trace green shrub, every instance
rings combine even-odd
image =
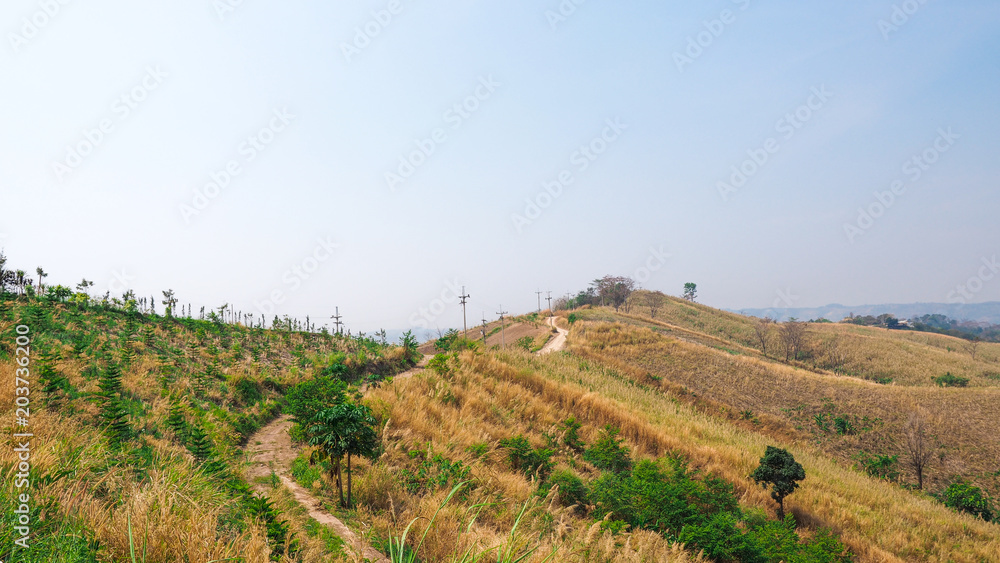
[[[879,454],[870,455],[862,451],[854,458],[858,460],[859,468],[874,477],[887,480],[891,482],[898,482],[900,475],[898,468],[898,455],[891,456]]]
[[[948,371],[945,375],[933,378],[934,383],[942,387],[966,387],[970,379],[954,376]]]
[[[834,418],[834,427],[837,433],[841,435],[851,435],[856,433],[856,430],[850,419],[849,415],[843,415]]]
[[[438,353],[427,363],[427,368],[430,369],[440,376],[446,376],[450,374],[452,370],[448,364],[449,355],[444,353]]]
[[[477,442],[467,447],[465,451],[471,454],[476,458],[481,458],[485,456],[489,451],[489,444],[485,442]]]
[[[562,443],[576,452],[580,452],[584,450],[585,445],[578,435],[578,432],[582,425],[576,420],[575,416],[570,416],[559,425],[563,430]]]
[[[534,338],[530,336],[525,336],[518,339],[515,343],[515,347],[521,349],[525,351],[530,351],[532,346],[534,342]]]
[[[945,505],[959,511],[974,515],[987,521],[993,520],[994,512],[991,501],[980,489],[961,479],[952,483],[942,494],[942,500]]]
[[[452,461],[440,454],[435,454],[429,458],[424,458],[415,470],[402,469],[401,479],[406,489],[412,494],[419,494],[428,490],[452,486],[466,479],[472,469],[460,461]],[[424,451],[415,451],[410,453],[414,457],[424,455]]]
[[[548,480],[540,489],[541,494],[547,494],[553,486],[558,486],[558,491],[557,496],[559,503],[565,506],[577,505],[579,512],[585,504],[589,494],[586,484],[572,471],[568,469],[563,469],[553,473]]]
[[[598,439],[588,448],[584,452],[584,459],[600,469],[608,470],[617,473],[626,472],[631,469],[632,463],[630,452],[628,448],[618,436],[620,430],[612,425],[607,425],[602,430]]]
[[[550,459],[554,453],[552,450],[541,448],[532,448],[529,441],[522,434],[512,438],[500,439],[499,447],[507,449],[507,457],[512,469],[523,473],[529,478],[535,475],[543,482],[554,466]]]
[[[237,400],[242,405],[252,405],[263,399],[262,387],[258,382],[246,377],[241,377],[232,382],[231,387]]]

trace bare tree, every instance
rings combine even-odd
[[[626,304],[629,297],[636,288],[636,282],[631,278],[624,276],[614,276],[608,275],[597,281],[598,292],[602,299],[602,303],[610,303],[617,313],[622,306]]]
[[[982,340],[979,336],[973,338],[966,344],[966,348],[969,352],[973,361],[976,357],[978,348]]]
[[[905,446],[905,451],[910,465],[916,473],[918,481],[918,489],[922,489],[924,471],[933,454],[933,446],[930,439],[927,435],[925,420],[918,414],[913,412],[904,428]]]
[[[753,326],[756,338],[760,346],[763,355],[767,356],[767,346],[770,340],[772,328],[775,321],[771,317],[757,318]]]
[[[646,296],[646,303],[650,310],[650,314],[651,318],[655,318],[657,312],[662,305],[664,300],[666,299],[666,295],[661,291],[654,291],[648,293]]]
[[[806,329],[806,324],[795,319],[791,318],[790,320],[782,324],[780,328],[780,333],[785,352],[785,362],[792,358],[797,359],[803,346]]]

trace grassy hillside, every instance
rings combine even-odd
[[[918,382],[905,361],[894,358],[901,341],[919,358],[949,358],[947,347],[871,329],[810,325],[804,354],[787,362],[756,349],[751,320],[679,300],[662,303],[653,319],[640,310],[620,315],[604,308],[573,311],[568,351],[541,356],[533,354],[552,334],[534,315],[511,319],[515,341],[499,351],[491,334],[486,347],[449,335],[427,368],[404,372],[419,356],[414,343],[403,349],[370,338],[247,328],[242,325],[157,316],[91,302],[0,298],[0,377],[17,377],[19,331],[30,334],[31,553],[13,551],[14,530],[0,531],[0,557],[5,561],[317,561],[349,561],[352,556],[338,538],[311,518],[276,474],[248,479],[245,447],[255,432],[285,411],[308,419],[321,391],[352,385],[339,399],[370,407],[377,448],[370,459],[353,459],[353,508],[343,508],[331,476],[336,466],[303,442],[288,472],[300,487],[384,554],[403,545],[402,561],[756,561],[763,562],[994,561],[1000,549],[1000,527],[951,509],[928,495],[858,469],[858,452],[892,455],[908,413],[919,410],[931,426],[935,457],[927,469],[927,488],[938,492],[957,475],[988,488],[996,483],[996,389],[986,378],[958,389]],[[852,347],[855,335],[886,356],[912,384],[883,384],[825,368],[814,349],[830,337],[837,346]],[[782,521],[769,494],[749,477],[771,445],[786,449],[804,466],[806,478],[785,503],[789,516]],[[0,508],[13,515],[19,502],[17,438],[0,455],[5,477]],[[13,424],[18,392],[9,385],[0,390],[0,410]],[[988,365],[994,350],[981,349],[969,370]],[[316,437],[312,430],[297,426],[293,438]],[[902,484],[913,481],[905,467],[900,467]]]
[[[343,378],[356,382],[378,380],[412,364],[404,350],[367,339],[301,332],[271,331],[215,322],[142,314],[80,300],[73,304],[54,299],[10,299],[0,299],[0,378],[15,382],[17,335],[26,332],[30,342],[30,413],[28,426],[15,426],[15,386],[9,383],[0,387],[0,410],[12,432],[33,432],[30,444],[30,488],[16,487],[18,438],[10,438],[0,452],[0,464],[6,477],[0,493],[0,511],[13,515],[20,494],[30,491],[31,549],[12,553],[17,536],[9,525],[0,529],[0,559],[7,561],[132,561],[131,548],[136,548],[136,560],[157,561],[205,562],[236,557],[243,561],[266,561],[292,555],[300,561],[326,561],[338,551],[278,489],[269,500],[254,493],[243,475],[242,445],[251,434],[280,413],[284,392],[305,377],[334,370]]]
[[[950,484],[962,478],[996,495],[1000,484],[1000,453],[995,436],[1000,415],[1000,392],[988,377],[978,386],[945,389],[930,382],[908,386],[883,384],[826,370],[803,354],[803,360],[786,362],[753,348],[751,320],[673,298],[658,309],[654,320],[647,309],[620,315],[605,309],[575,310],[571,341],[574,354],[612,367],[635,384],[657,390],[718,419],[814,453],[831,455],[844,468],[868,469],[898,484],[892,486],[916,502],[936,502],[927,493],[906,491],[917,479],[907,463],[905,427],[911,414],[918,413],[928,424],[927,441],[933,454],[925,470],[925,490],[939,495]],[[824,324],[809,324],[806,347],[834,345],[849,355],[881,354],[873,359],[895,364],[898,373],[919,381],[913,374],[944,372],[952,362],[981,369],[993,364],[994,349],[980,350],[974,363],[970,356],[946,351],[955,338]],[[942,545],[930,546],[920,533],[939,539],[945,525],[926,514],[908,524],[921,531],[888,550],[894,553],[909,553],[908,560],[925,550],[927,560],[980,560],[968,554],[961,558]],[[834,518],[848,517],[853,511],[871,512],[871,503],[858,500],[859,505]],[[998,537],[996,525],[986,528],[979,541]],[[890,467],[873,467],[872,459],[893,460]],[[863,350],[852,349],[861,340]],[[847,528],[860,526],[855,520]]]

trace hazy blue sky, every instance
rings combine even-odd
[[[327,317],[336,305],[354,330],[461,325],[461,311],[449,285],[466,285],[472,319],[535,309],[536,288],[562,295],[608,273],[638,276],[647,288],[678,294],[686,281],[697,282],[702,303],[728,308],[952,300],[985,301],[1000,299],[1000,276],[993,258],[1000,250],[1000,5],[995,0],[832,2],[718,0],[709,2],[513,1],[487,3],[390,0],[344,2],[239,0],[88,1],[6,0],[0,10],[0,198],[0,242],[14,267],[48,269],[50,282],[96,281],[94,293],[130,288],[147,295],[172,287],[182,302],[298,316]],[[281,305],[264,302],[280,290]]]

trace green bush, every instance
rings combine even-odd
[[[970,514],[988,521],[994,520],[994,512],[991,501],[980,489],[961,479],[952,483],[942,494],[942,500],[945,505],[956,510]]]
[[[452,461],[440,454],[435,454],[429,458],[424,458],[414,471],[407,469],[402,470],[401,479],[406,489],[412,494],[419,494],[428,490],[439,488],[447,488],[465,480],[472,469],[460,461]],[[414,457],[424,455],[422,451],[410,452]]]
[[[834,418],[834,427],[837,433],[841,435],[851,435],[856,433],[856,430],[850,419],[849,415],[843,415]]]
[[[507,449],[508,460],[512,469],[522,472],[529,478],[535,475],[542,481],[552,472],[553,464],[550,459],[554,453],[552,450],[541,448],[532,448],[529,441],[522,434],[512,438],[500,439],[499,447]]]
[[[588,448],[584,452],[584,459],[600,469],[608,470],[617,473],[626,472],[631,469],[632,463],[630,452],[628,448],[618,436],[620,430],[612,425],[607,425],[602,430],[598,439]]]
[[[578,432],[582,425],[576,420],[575,416],[571,416],[559,424],[563,431],[562,441],[564,445],[577,452],[584,451],[585,445],[578,435]]]
[[[606,473],[590,484],[590,502],[596,506],[593,516],[600,518],[610,514],[610,520],[623,522],[633,527],[656,531],[665,537],[685,544],[692,552],[703,551],[709,559],[722,562],[763,563],[796,562],[849,563],[853,555],[828,531],[820,530],[811,540],[803,541],[796,533],[794,518],[790,515],[783,520],[771,521],[762,513],[745,514],[740,508],[732,485],[722,479],[688,470],[686,463],[677,457],[655,461],[640,460],[631,473]]]
[[[231,383],[231,388],[235,396],[241,405],[245,406],[254,404],[263,399],[263,394],[261,384],[253,380],[246,377],[240,377]]]
[[[489,451],[489,444],[485,442],[477,442],[467,447],[465,451],[471,454],[477,458],[481,458],[485,456]]]
[[[525,336],[518,339],[515,343],[515,347],[526,351],[530,351],[532,346],[534,342],[534,338],[530,336]]]
[[[945,375],[933,378],[934,383],[942,387],[965,387],[968,385],[969,379],[955,376],[948,372]]]
[[[574,472],[568,469],[563,469],[553,473],[539,491],[543,494],[547,494],[553,486],[558,486],[558,491],[557,496],[559,503],[565,506],[577,505],[579,512],[586,503],[589,493],[587,486]]]
[[[874,477],[887,480],[891,482],[898,482],[900,475],[898,468],[898,455],[894,455],[890,456],[881,454],[876,454],[872,455],[862,451],[855,457],[858,461],[859,468]]]

